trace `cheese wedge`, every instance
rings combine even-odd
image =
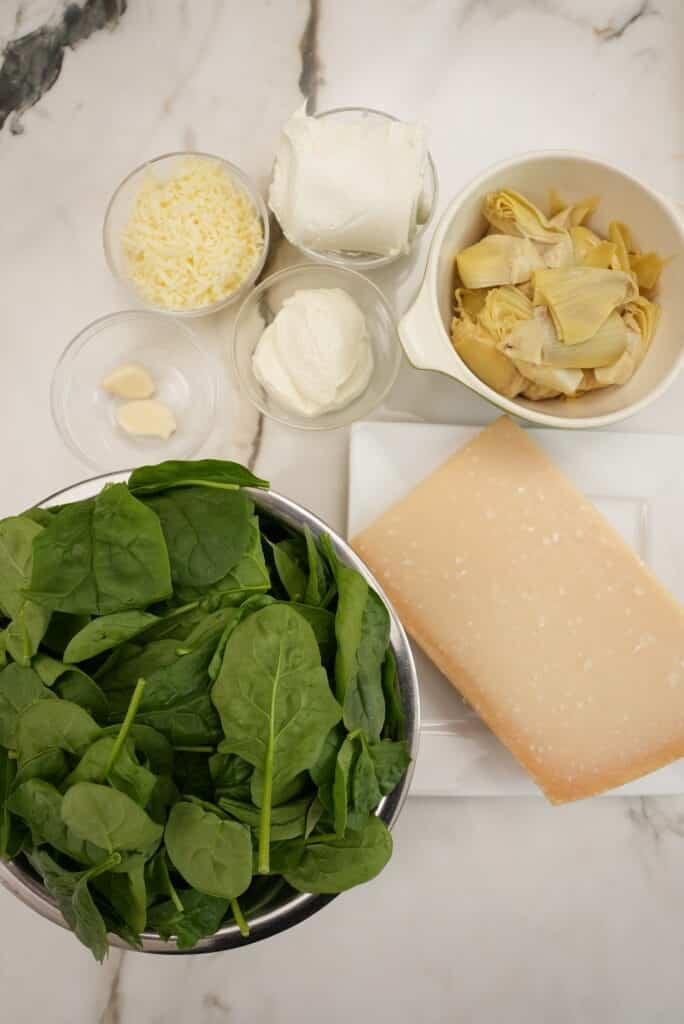
[[[598,512],[522,430],[504,417],[486,429],[352,542],[390,597],[409,632],[518,759],[554,804],[586,797],[644,775],[684,755],[684,611]]]

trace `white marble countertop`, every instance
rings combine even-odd
[[[34,106],[9,116],[0,134],[0,235],[4,254],[0,311],[3,461],[0,515],[5,515],[89,474],[63,446],[50,419],[49,384],[55,361],[68,340],[93,318],[126,306],[127,299],[105,269],[99,230],[107,197],[124,174],[146,158],[180,148],[197,148],[231,158],[265,186],[280,124],[306,97],[312,110],[360,103],[426,122],[440,177],[442,205],[474,174],[498,159],[535,148],[576,148],[617,163],[665,193],[684,198],[683,19],[679,0],[346,0],[253,0],[111,0],[84,4],[94,22],[99,12],[121,10],[118,22],[65,50],[64,0],[4,0],[0,6],[0,45],[16,58],[18,39],[33,31]],[[153,1024],[347,1021],[475,1021],[485,1023],[673,1022],[681,1019],[681,921],[684,904],[684,798],[592,801],[559,809],[533,799],[410,800],[397,827],[395,859],[376,883],[343,897],[287,935],[229,954],[168,960],[115,951],[99,969],[73,939],[0,891],[2,1017],[16,1024]],[[306,436],[260,420],[227,383],[224,417],[204,453],[240,458],[341,530],[345,526],[347,432]],[[381,416],[479,424],[494,414],[483,401],[441,378],[405,366]],[[629,430],[684,433],[684,377],[660,401],[629,422]],[[417,258],[374,275],[401,313],[417,287],[427,240]],[[233,312],[197,324],[209,347],[225,351]],[[293,260],[282,241],[272,252],[271,268]],[[29,102],[27,82],[0,94]]]

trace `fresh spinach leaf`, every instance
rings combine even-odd
[[[140,611],[125,611],[102,616],[92,620],[70,640],[65,650],[63,659],[66,664],[82,662],[130,640],[159,622],[159,617]]]
[[[96,682],[83,672],[76,670],[66,672],[55,686],[55,693],[62,699],[78,705],[88,712],[98,723],[106,724],[109,717],[109,707],[107,698]]]
[[[338,753],[333,788],[333,804],[335,833],[340,838],[344,836],[347,829],[358,830],[363,828],[369,816],[375,809],[381,800],[382,794],[377,781],[374,762],[371,756],[363,732],[357,731],[347,736]]]
[[[237,897],[248,888],[252,877],[252,848],[249,830],[240,824],[220,818],[193,803],[181,801],[172,808],[165,832],[165,844],[171,861],[178,872],[194,889],[211,896],[228,899]]]
[[[271,841],[276,841],[292,839],[305,835],[307,815],[312,799],[311,794],[289,803],[272,808],[270,836]],[[260,810],[249,803],[230,799],[223,797],[219,799],[219,807],[231,817],[255,830],[259,828],[261,814]]]
[[[17,727],[20,715],[29,706],[43,700],[54,700],[55,696],[41,681],[37,674],[31,669],[10,663],[0,674],[0,746],[15,750],[17,746]]]
[[[80,940],[93,954],[96,960],[101,963],[108,953],[107,928],[102,915],[96,905],[89,888],[89,883],[95,880],[100,873],[106,871],[118,861],[117,853],[100,865],[84,872],[68,872],[44,851],[37,850],[32,853],[29,859],[35,870],[41,875],[44,885],[57,904],[66,922]]]
[[[338,893],[371,880],[385,867],[392,854],[392,838],[384,823],[378,817],[371,817],[361,831],[347,831],[343,839],[326,836],[312,836],[307,840],[294,840],[274,850],[273,870],[282,874],[286,881],[299,891],[317,893]]]
[[[381,800],[382,794],[377,781],[374,762],[369,752],[365,737],[361,732],[356,739],[357,752],[353,762],[349,778],[347,827],[353,830],[359,830],[363,828],[371,812],[375,810]]]
[[[306,525],[303,531],[305,542],[308,567],[308,578],[304,598],[306,604],[312,606],[319,606],[323,604],[329,589],[331,580],[324,561],[319,552],[314,539],[309,529]]]
[[[127,484],[132,494],[145,494],[158,493],[172,488],[197,486],[212,487],[234,490],[246,486],[268,488],[270,483],[257,477],[244,467],[236,463],[222,460],[205,459],[193,461],[167,461],[155,466],[141,467],[133,471]]]
[[[53,612],[46,632],[41,645],[42,649],[37,658],[41,658],[46,651],[61,658],[71,638],[83,628],[90,619],[90,615],[75,615],[59,612]]]
[[[174,753],[171,744],[163,734],[149,726],[136,722],[131,727],[129,733],[130,738],[134,741],[137,751],[145,757],[151,771],[158,775],[172,774],[174,765]],[[107,734],[110,734],[110,729],[106,729]]]
[[[310,769],[310,774],[318,789],[319,798],[327,811],[331,812],[333,808],[333,796],[332,791],[338,753],[346,737],[346,733],[341,723],[333,728],[327,735],[319,756]]]
[[[28,599],[22,603],[21,607],[7,628],[6,633],[6,649],[11,656],[18,664],[26,666],[31,665],[31,660],[38,650],[49,623],[51,613]]]
[[[251,596],[267,592],[271,585],[269,572],[265,561],[257,517],[252,515],[249,524],[249,534],[247,548],[237,564],[221,579],[207,588],[185,587],[177,587],[176,597],[184,603],[202,600],[215,603],[215,607],[230,605],[240,605]]]
[[[29,828],[36,846],[46,843],[78,863],[91,866],[102,862],[107,856],[107,851],[82,839],[73,832],[62,818],[63,797],[55,787],[42,779],[32,778],[15,787],[7,801],[8,809],[23,820]]]
[[[348,730],[362,729],[373,743],[380,739],[385,717],[385,701],[382,684],[382,668],[389,641],[389,615],[384,605],[358,572],[339,563],[329,538],[326,534],[321,542],[334,574],[338,591],[335,625],[338,647],[335,665],[335,685],[337,698],[343,704],[344,724]]]
[[[206,613],[202,619],[188,634],[182,645],[183,652],[188,653],[200,646],[208,640],[212,641],[218,646],[223,634],[230,625],[238,620],[240,609],[233,607],[219,609],[210,613]]]
[[[214,642],[209,640],[187,655],[177,656],[163,668],[145,674],[146,686],[137,714],[137,722],[148,725],[163,733],[175,747],[186,746],[215,746],[221,738],[220,722],[211,702],[208,686],[208,666],[214,651]],[[130,691],[109,691],[110,717],[112,721],[122,720],[130,698]],[[170,642],[161,640],[160,645]]]
[[[229,907],[229,899],[211,896],[193,889],[189,889],[179,892],[182,910],[170,899],[151,908],[148,915],[148,925],[156,931],[165,941],[175,936],[179,950],[184,950],[193,948],[201,938],[215,934],[220,927]]]
[[[134,933],[139,934],[145,930],[147,915],[147,907],[145,873],[144,864],[136,865],[129,873],[100,873],[93,881],[93,886],[97,893],[105,897],[109,904]]]
[[[106,786],[90,782],[77,782],[68,789],[63,798],[61,812],[64,823],[79,838],[111,853],[115,851],[141,851],[153,846],[162,836],[163,828],[153,821],[137,803],[124,793]]]
[[[132,496],[124,484],[110,484],[94,499],[66,506],[55,515],[49,526],[38,534],[33,543],[33,566],[30,589],[27,596],[48,609],[70,613],[105,615],[130,609],[138,609],[171,596],[172,588],[168,555],[160,522],[154,512]]]
[[[157,777],[155,786],[146,805],[146,810],[152,820],[163,826],[166,822],[169,809],[181,797],[171,775],[162,774]]]
[[[259,769],[263,775],[263,795],[259,841],[259,869],[268,874],[268,852],[273,795],[316,762],[329,731],[340,718],[340,708],[331,693],[314,634],[303,618],[286,606],[272,605],[255,612],[236,628],[227,643],[221,670],[212,691],[212,698],[221,717],[225,738],[221,745],[221,752],[236,753]]]
[[[392,648],[388,647],[387,653],[382,671],[382,686],[385,699],[386,713],[385,722],[383,730],[383,738],[398,741],[403,740],[405,735],[405,716],[399,686],[396,661]]]
[[[46,632],[51,614],[27,598],[25,592],[31,580],[34,540],[43,532],[42,527],[29,519],[21,517],[11,517],[0,522],[0,607],[11,621],[6,631],[5,640],[6,649],[18,664],[28,666]]]
[[[57,787],[61,784],[70,770],[65,752],[57,748],[47,748],[25,762],[18,768],[14,784],[16,788],[24,782],[34,778],[42,779]]]
[[[42,527],[49,525],[53,513],[48,509],[42,508],[37,505],[22,512],[20,518],[28,520]]]
[[[222,579],[235,567],[246,552],[250,537],[250,520],[254,511],[253,503],[240,491],[215,490],[204,487],[184,487],[145,498],[145,503],[159,516],[167,546],[174,585],[204,588]]]
[[[237,614],[228,620],[221,634],[208,668],[209,676],[212,681],[216,680],[219,674],[223,660],[226,645],[236,626],[254,612],[276,602],[270,595],[255,595],[248,598],[236,610]]]
[[[12,821],[7,801],[13,786],[16,774],[16,761],[9,757],[8,751],[0,747],[0,860],[7,859],[11,841]]]
[[[91,716],[81,707],[64,699],[47,701],[41,700],[25,708],[19,716],[17,723],[17,748],[20,766],[41,752],[49,748],[57,748],[79,757],[84,753],[87,748],[100,734],[100,728]]]
[[[305,826],[304,837],[307,838],[312,834],[323,818],[326,812],[326,809],[317,795],[309,806],[306,817]]]
[[[283,540],[274,544],[269,542],[274,563],[278,576],[287,596],[291,601],[304,602],[307,585],[307,575],[304,565],[305,555],[300,537]]]
[[[320,649],[322,661],[325,667],[334,668],[334,662],[336,650],[335,623],[335,615],[326,609],[316,606],[292,602],[289,606],[304,618],[312,628]]]
[[[130,656],[124,658],[107,671],[98,675],[98,682],[112,702],[114,692],[122,691],[126,693],[120,699],[124,708],[127,707],[129,696],[139,679],[144,678],[149,681],[156,672],[167,668],[178,661],[177,642],[171,638],[152,642],[140,650],[136,648],[131,650]]]
[[[209,758],[208,765],[211,776],[214,793],[216,798],[224,797],[233,800],[246,801],[250,800],[251,782],[254,769],[251,764],[234,754],[216,753]]]
[[[113,736],[103,736],[94,742],[85,753],[76,767],[65,780],[63,789],[67,789],[79,782],[93,782],[101,784],[107,781],[115,788],[124,793],[142,807],[145,808],[157,783],[157,777],[150,771],[139,763],[135,755],[135,745],[133,739],[129,737],[124,743],[114,764],[110,769],[110,762],[118,740]]]
[[[165,846],[162,845],[153,858],[146,863],[145,868],[146,899],[148,907],[158,902],[160,897],[169,898],[179,912],[183,912],[183,905],[171,878],[168,863],[168,859]]]
[[[378,743],[369,745],[369,751],[374,764],[377,783],[382,794],[386,795],[392,792],[397,786],[409,765],[411,760],[406,741],[394,741],[386,739]]]
[[[42,533],[42,527],[31,521],[20,517],[11,517],[0,521],[0,608],[7,618],[12,619],[19,611],[25,600],[24,592],[30,580],[31,574],[33,546],[35,538]]]

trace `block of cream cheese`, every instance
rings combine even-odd
[[[684,755],[684,611],[598,512],[522,430],[504,417],[486,429],[352,542],[393,601],[407,629],[528,771],[552,802],[559,803],[595,794],[644,775]]]
[[[423,129],[419,125],[368,117],[349,121],[336,117],[313,118],[299,112],[285,124],[277,153],[268,201],[290,243],[314,249],[391,255],[408,251],[420,214],[427,154]]]

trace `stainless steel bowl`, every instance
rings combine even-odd
[[[420,713],[416,670],[406,634],[391,604],[370,572],[345,541],[308,510],[275,492],[256,489],[247,489],[255,504],[273,514],[295,529],[308,526],[314,536],[327,533],[339,558],[359,572],[384,600],[390,614],[391,625],[390,640],[397,663],[398,678],[406,719],[406,736],[412,761],[403,779],[393,793],[383,799],[378,810],[379,815],[390,829],[396,822],[408,792],[418,748]],[[294,926],[320,910],[336,896],[330,895],[298,894],[266,909],[250,920],[250,937],[242,938],[236,925],[223,926],[215,935],[200,940],[192,950],[179,950],[174,940],[165,941],[153,932],[143,933],[143,953],[190,954],[215,952],[262,940]],[[21,860],[9,863],[0,862],[0,883],[27,905],[49,920],[63,927],[67,927],[58,909],[37,878]],[[92,497],[108,482],[125,482],[128,477],[127,471],[95,477],[56,493],[41,503],[46,507]],[[110,944],[122,948],[131,948],[117,936],[109,935]]]

